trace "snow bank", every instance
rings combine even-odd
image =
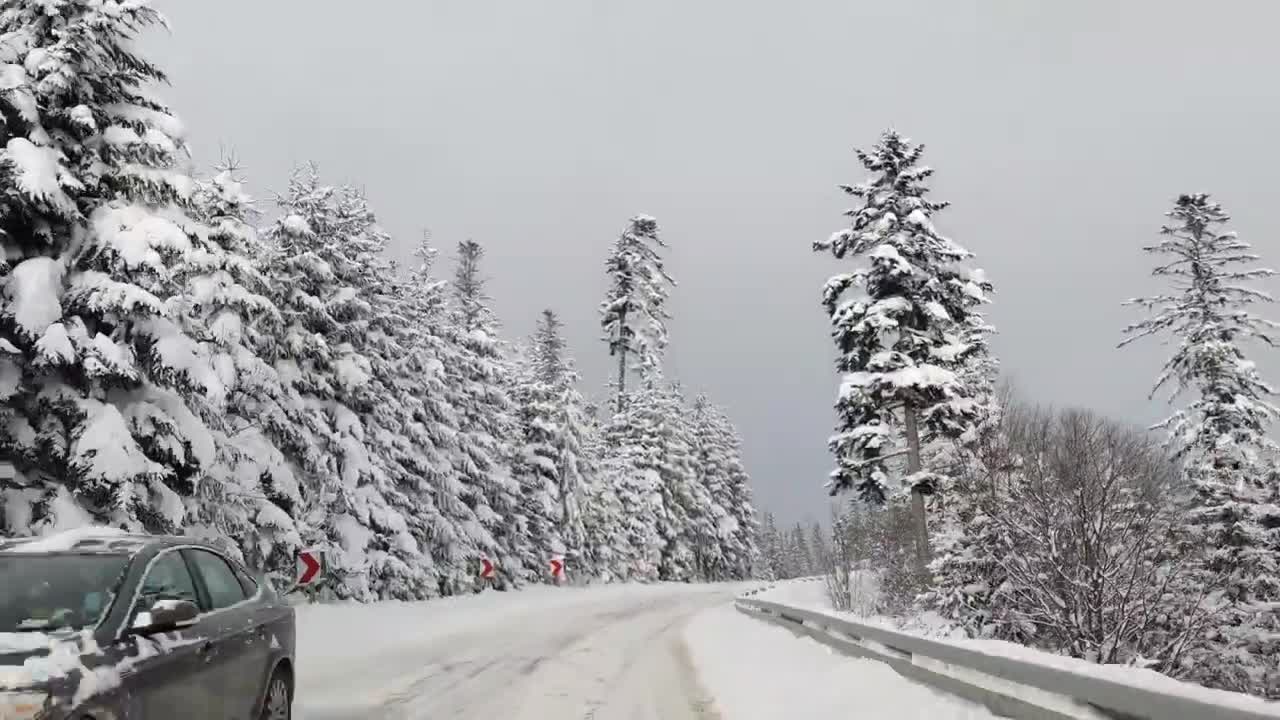
[[[802,718],[806,720],[845,720],[855,716],[860,720],[976,720],[996,717],[980,706],[947,696],[906,679],[881,662],[845,657],[808,638],[801,638],[785,630],[745,616],[730,607],[712,609],[696,616],[684,632],[694,663],[723,720],[776,720],[780,718]]]
[[[948,643],[988,655],[1010,658],[1143,689],[1212,704],[1217,706],[1264,714],[1280,718],[1280,703],[1239,693],[1217,690],[1178,680],[1148,669],[1122,665],[1101,665],[1074,658],[1049,653],[1008,642],[992,640],[948,639]]]
[[[908,633],[987,655],[1013,659],[1148,690],[1195,700],[1219,706],[1267,714],[1280,718],[1280,704],[1244,694],[1215,690],[1177,680],[1148,669],[1122,665],[1100,665],[1075,658],[1058,655],[1004,641],[970,639],[935,612],[902,618],[833,611],[823,582],[802,579],[782,582],[755,598],[778,603],[896,632]],[[993,690],[1008,692],[1007,687],[990,685]]]

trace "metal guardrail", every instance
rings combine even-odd
[[[1121,720],[1275,720],[1280,717],[1280,703],[1255,710],[1224,706],[1204,700],[1007,657],[983,653],[955,645],[834,617],[829,615],[743,596],[735,601],[736,608],[747,615],[776,624],[819,641],[844,654],[882,661],[905,677],[985,706],[996,715],[1021,720],[1077,720],[1088,717]]]

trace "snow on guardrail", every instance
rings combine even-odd
[[[1280,704],[1238,693],[1213,690],[1150,673],[1139,676],[1119,676],[1104,666],[1051,655],[1033,659],[993,654],[963,646],[855,622],[819,612],[743,596],[735,601],[736,608],[749,616],[785,627],[823,643],[846,655],[880,660],[908,678],[986,706],[995,714],[1021,720],[1163,720],[1212,718],[1216,720],[1280,720]]]

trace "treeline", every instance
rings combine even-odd
[[[790,529],[778,529],[773,514],[766,512],[762,517],[757,538],[757,546],[759,550],[759,563],[758,574],[760,578],[781,580],[815,576],[827,572],[829,559],[829,542],[826,531],[816,522],[807,527],[798,522]]]
[[[484,557],[496,564],[499,589],[547,579],[550,557],[565,555],[570,581],[730,579],[747,577],[753,562],[755,520],[737,432],[723,412],[704,396],[688,398],[661,373],[671,279],[663,268],[656,221],[637,216],[615,242],[605,265],[612,286],[600,310],[608,348],[620,360],[616,391],[603,408],[584,400],[556,313],[542,312],[534,336],[517,344],[503,340],[482,279],[483,248],[471,240],[458,245],[451,279],[436,277],[436,250],[423,238],[411,268],[398,268],[384,254],[390,242],[361,190],[322,181],[314,165],[298,169],[277,204],[276,220],[264,224],[230,164],[207,177],[187,173],[181,126],[147,87],[165,80],[162,71],[131,49],[134,32],[162,21],[145,3],[14,1],[0,10],[0,111],[5,119],[0,140],[0,454],[17,468],[16,478],[0,480],[0,530],[6,535],[40,534],[93,522],[141,531],[209,536],[233,546],[254,566],[290,574],[297,549],[326,548],[332,570],[324,595],[361,600],[424,598],[472,590]]]
[[[871,150],[857,154],[871,178],[844,190],[855,199],[848,226],[814,248],[857,263],[830,279],[824,293],[842,376],[836,433],[829,440],[837,465],[829,486],[833,492],[851,491],[860,509],[837,520],[831,562],[835,588],[848,588],[850,570],[863,567],[878,574],[880,612],[937,610],[975,637],[999,638],[1102,663],[1132,663],[1218,688],[1280,698],[1280,450],[1268,434],[1280,413],[1248,352],[1275,347],[1277,325],[1252,313],[1251,305],[1273,301],[1256,283],[1276,273],[1258,267],[1250,246],[1227,229],[1228,215],[1206,194],[1179,195],[1149,252],[1167,291],[1125,303],[1146,313],[1125,329],[1122,345],[1153,336],[1174,349],[1157,376],[1153,394],[1167,390],[1173,414],[1150,430],[1135,429],[1085,410],[1038,408],[997,387],[998,363],[986,341],[994,331],[982,315],[994,287],[981,271],[968,268],[973,254],[935,229],[933,217],[947,205],[930,198],[921,146],[888,131]]]

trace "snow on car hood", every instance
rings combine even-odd
[[[30,652],[47,648],[53,636],[42,632],[0,632],[0,654],[19,653]]]
[[[29,688],[40,683],[35,672],[28,667],[28,662],[48,653],[52,643],[64,641],[49,634],[40,632],[28,632],[18,633],[6,632],[0,634],[0,690],[17,690]]]
[[[29,633],[0,633],[0,655],[8,654],[23,657],[22,664],[0,665],[0,690],[22,690],[46,685],[52,681],[67,679],[74,682],[75,691],[70,703],[76,706],[95,696],[119,687],[122,675],[139,663],[178,648],[198,642],[192,639],[182,640],[161,635],[150,638],[133,638],[138,653],[116,663],[106,663],[92,631],[84,630],[79,632],[63,634]]]

